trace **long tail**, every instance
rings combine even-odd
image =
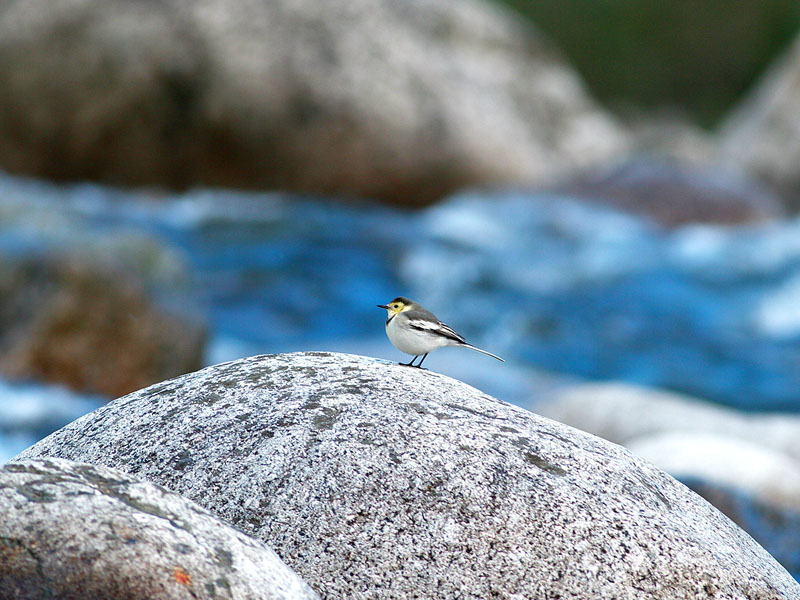
[[[462,343],[461,346],[465,347],[484,354],[496,359],[502,362],[506,362],[503,359],[496,355],[467,343]]]

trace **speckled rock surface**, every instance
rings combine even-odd
[[[59,459],[21,461],[0,467],[0,588],[0,598],[26,600],[47,598],[93,600],[113,598],[117,600],[226,599],[312,600],[319,597],[267,547],[237,531],[192,502],[151,483],[138,481],[118,471]]]
[[[269,544],[290,566],[325,598],[550,598],[575,599],[800,598],[800,586],[761,547],[714,508],[666,474],[615,445],[494,399],[449,377],[362,357],[321,352],[247,358],[209,368],[126,396],[82,418],[24,452],[21,457],[58,456],[115,466],[176,490]]]
[[[536,410],[543,415],[625,446],[636,454],[689,485],[756,539],[796,577],[800,571],[800,452],[797,441],[800,436],[800,419],[797,415],[775,413],[763,414],[743,412],[677,393],[620,382],[606,382],[565,385],[547,392],[549,399],[536,405]]]

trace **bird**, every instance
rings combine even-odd
[[[492,357],[500,361],[505,362],[502,358],[470,344],[459,334],[450,327],[441,321],[432,313],[419,304],[405,297],[400,296],[385,305],[376,305],[380,308],[387,310],[387,317],[385,326],[387,335],[394,346],[403,352],[414,356],[409,363],[399,363],[400,365],[420,368],[423,362],[430,352],[444,346],[456,346],[468,348]],[[422,359],[416,365],[412,364],[421,355]]]

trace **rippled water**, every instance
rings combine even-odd
[[[104,404],[105,399],[77,394],[59,386],[20,383],[10,383],[0,380],[0,465],[25,448],[55,430]]]
[[[588,207],[564,198],[507,194],[492,196],[465,195],[433,209],[421,217],[426,240],[405,254],[401,274],[419,294],[437,303],[456,296],[473,298],[480,310],[469,312],[466,328],[480,329],[482,321],[490,323],[488,335],[503,342],[520,361],[585,377],[621,379],[678,390],[748,410],[799,408],[800,376],[800,220],[759,227],[692,226],[671,231],[660,229],[640,219]]]
[[[465,193],[421,213],[285,195],[200,191],[167,198],[88,185],[62,187],[4,176],[0,177],[0,252],[13,255],[33,251],[110,248],[136,269],[146,270],[157,291],[166,295],[188,271],[190,295],[209,318],[213,332],[209,363],[253,353],[313,349],[342,350],[394,359],[404,358],[384,338],[382,313],[374,306],[400,294],[418,299],[476,344],[508,358],[506,365],[460,349],[445,349],[429,357],[426,366],[461,378],[497,396],[521,404],[531,403],[542,380],[535,368],[581,377],[624,379],[683,391],[745,409],[798,409],[800,395],[800,219],[767,226],[733,228],[698,226],[665,231],[642,219],[582,204],[565,197],[517,192]],[[0,401],[5,407],[34,402],[31,395],[0,387]],[[86,408],[79,396],[61,396],[57,403],[75,406],[68,418]],[[0,441],[1,460],[20,446]],[[62,393],[40,387],[43,403]],[[44,430],[39,426],[20,442],[27,444]],[[0,427],[0,440],[8,439],[10,429]]]

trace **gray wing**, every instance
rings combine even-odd
[[[433,313],[424,309],[413,309],[400,314],[407,316],[409,322],[409,326],[413,329],[439,335],[460,343],[466,344],[466,340],[452,328],[438,320]]]

